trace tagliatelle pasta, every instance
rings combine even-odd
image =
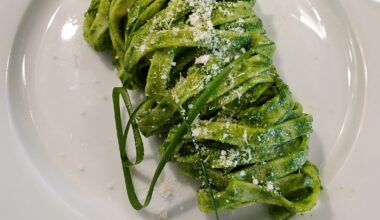
[[[317,202],[321,188],[318,169],[307,159],[309,136],[312,131],[312,116],[303,113],[302,105],[294,100],[288,87],[280,78],[272,62],[275,45],[266,35],[262,22],[253,12],[253,1],[170,0],[92,0],[84,20],[84,39],[97,50],[113,50],[114,62],[124,86],[113,89],[115,117],[120,153],[129,199],[134,209],[141,209],[149,205],[156,182],[167,162],[172,161],[186,174],[202,182],[198,195],[199,209],[205,212],[216,211],[226,209],[235,209],[258,203],[268,204],[270,212],[275,219],[286,219],[295,214],[311,210]],[[130,168],[143,161],[144,149],[140,134],[147,136],[159,134],[166,138],[160,148],[161,158],[144,202],[139,201],[135,192]],[[127,89],[145,89],[145,101],[133,109]],[[125,148],[127,135],[131,128],[134,134],[136,153],[136,161],[130,161]],[[120,112],[120,96],[124,102],[131,117],[124,129]]]

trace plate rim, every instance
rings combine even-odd
[[[20,24],[20,20],[26,9],[25,5],[29,5],[32,0],[22,0],[22,2],[19,2],[18,7],[23,8],[24,5],[25,10],[13,10],[15,19],[7,19],[7,25],[13,25],[13,29],[11,28],[7,35],[8,37],[1,37],[0,35],[0,47],[4,49],[0,53],[0,69],[1,73],[0,78],[1,81],[7,81],[2,72],[3,70],[7,71],[9,63],[9,53],[12,49],[13,42],[11,43],[9,42],[13,41],[14,37],[9,37],[14,35],[15,35],[17,28]],[[371,71],[367,70],[369,74],[376,74],[372,72],[372,69],[380,71],[380,65],[378,64],[368,63],[367,58],[371,56],[367,51],[370,46],[368,42],[364,43],[362,41],[365,35],[362,30],[353,30],[356,32],[355,35],[358,39],[360,49],[363,54],[364,58],[367,63],[365,63],[367,68],[371,65]],[[7,142],[14,143],[15,149],[17,149],[17,153],[22,152],[22,147],[19,142],[10,139],[16,138],[12,135],[7,136],[0,134],[0,152],[7,150],[12,150],[11,148],[3,147]],[[364,105],[363,110],[364,114],[365,114],[361,121],[362,126],[367,126],[368,118],[366,118],[371,116],[366,115],[372,113],[367,113],[369,106],[374,100],[372,96],[364,100]],[[358,3],[352,0],[349,0],[350,4],[345,4],[345,8],[346,12],[359,10]],[[5,96],[3,89],[0,93],[0,104],[5,104],[7,107],[4,109],[9,109],[5,100],[3,96]],[[9,124],[5,125],[0,125],[0,130],[3,131],[3,130],[12,131],[14,128]],[[6,0],[0,3],[0,5],[5,5],[5,7],[12,5],[11,0]],[[0,120],[3,120],[4,116],[4,111],[7,116],[5,110],[0,110]],[[361,141],[362,135],[360,130],[357,135],[357,142]],[[380,31],[375,31],[375,35],[380,37]],[[69,208],[62,204],[62,208],[66,210]],[[345,162],[350,164],[351,157]],[[0,19],[0,24],[4,22],[5,23],[4,19]],[[374,89],[372,84],[367,85],[372,87],[367,89]],[[334,180],[334,182],[339,181],[345,180],[343,178],[339,180]],[[27,166],[30,166],[30,161],[26,162]],[[38,177],[38,181],[45,181]],[[60,199],[52,196],[52,199],[56,199],[58,200]],[[357,150],[357,144],[353,151]],[[4,63],[4,57],[6,57],[6,61]],[[28,167],[28,171],[33,168]],[[342,3],[343,5],[342,0],[338,0]],[[379,20],[380,19],[380,15],[378,15]],[[373,75],[368,76],[372,78]],[[351,21],[353,17],[349,22],[354,23]],[[355,28],[357,25],[355,23]],[[11,131],[7,133],[12,133]],[[335,182],[331,184],[336,184]],[[364,142],[368,142],[368,140]],[[379,121],[379,119],[376,120]],[[51,215],[54,216],[54,214]]]

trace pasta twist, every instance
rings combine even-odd
[[[97,50],[112,49],[114,56],[114,63],[124,87],[114,90],[115,111],[121,155],[128,192],[132,205],[137,209],[143,208],[149,203],[156,180],[168,160],[175,161],[184,173],[206,183],[198,190],[198,199],[200,211],[208,212],[218,209],[234,209],[257,203],[264,203],[270,206],[269,210],[275,219],[286,219],[294,214],[311,210],[318,200],[321,188],[318,169],[307,159],[309,135],[312,131],[312,117],[304,113],[301,104],[293,100],[292,95],[288,87],[280,78],[272,62],[275,44],[267,37],[261,21],[253,12],[254,1],[240,1],[234,0],[218,2],[207,0],[93,0],[85,16],[84,29],[84,36],[87,42]],[[159,134],[166,138],[160,149],[163,158],[158,167],[144,204],[139,203],[133,189],[129,168],[143,160],[142,142],[139,132],[147,136]],[[120,125],[119,94],[123,97],[131,117],[127,130],[132,126],[135,135],[137,158],[135,163],[130,162],[123,148],[126,142],[126,135]],[[133,109],[128,96],[127,89],[139,89],[144,89],[146,98],[137,109]]]

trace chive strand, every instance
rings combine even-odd
[[[136,194],[130,169],[135,165],[128,166],[124,164],[128,161],[125,148],[124,135],[122,131],[122,123],[120,111],[119,98],[121,93],[130,116],[130,120],[132,123],[132,127],[135,122],[136,110],[132,111],[132,107],[129,95],[126,89],[117,87],[113,91],[113,100],[115,116],[115,121],[119,145],[120,154],[123,165],[124,176],[128,197],[133,208],[139,210],[149,205],[153,194],[154,188],[165,166],[173,156],[178,145],[182,141],[182,137],[188,132],[187,124],[192,124],[198,115],[202,110],[213,93],[223,81],[226,77],[231,69],[238,63],[245,59],[255,52],[251,50],[241,56],[228,66],[221,71],[216,77],[207,84],[204,90],[196,100],[193,108],[189,112],[188,116],[182,124],[178,128],[161,159],[156,169],[149,187],[147,194],[143,203],[140,202]],[[140,148],[136,148],[136,150],[141,150]]]

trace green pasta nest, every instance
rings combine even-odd
[[[184,173],[202,182],[198,195],[199,209],[205,212],[227,209],[234,209],[258,203],[268,204],[270,213],[277,219],[286,219],[294,214],[311,210],[318,200],[321,188],[318,169],[307,159],[309,135],[312,131],[312,117],[304,113],[301,104],[294,101],[288,87],[280,78],[272,62],[275,45],[266,35],[261,20],[254,14],[252,1],[175,0],[93,0],[85,16],[84,35],[87,42],[97,50],[112,49],[114,56],[114,63],[124,87],[114,89],[115,115],[121,156],[129,198],[133,207],[140,209],[148,205],[157,179],[168,160],[175,162]],[[143,160],[143,149],[140,132],[146,136],[157,134],[164,136],[165,140],[159,149],[164,159],[160,161],[144,204],[139,203],[134,191],[130,169]],[[129,161],[125,149],[127,132],[131,126],[134,132],[138,159],[133,163]],[[145,100],[135,109],[131,106],[127,89],[139,89],[145,89]],[[126,129],[122,128],[119,104],[120,94],[123,99],[130,114],[130,119]]]

